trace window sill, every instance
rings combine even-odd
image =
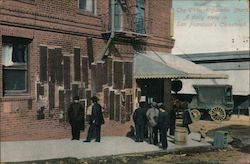
[[[19,95],[15,94],[16,95],[12,94],[11,95],[7,95],[2,97],[1,99],[3,102],[8,101],[17,101],[28,100],[35,99],[33,97],[28,94],[17,94]]]
[[[77,12],[77,14],[81,15],[88,16],[96,18],[100,18],[98,16],[97,17],[95,13],[90,11],[82,10],[79,9]]]
[[[33,5],[35,5],[35,0],[16,0],[19,2],[25,3]]]

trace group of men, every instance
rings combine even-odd
[[[134,111],[133,118],[135,124],[136,136],[135,142],[143,142],[145,135],[149,138],[149,143],[156,145],[158,144],[158,131],[160,134],[160,141],[163,149],[167,149],[168,145],[167,136],[167,132],[170,128],[170,132],[169,134],[173,136],[175,132],[176,113],[174,109],[168,109],[164,107],[163,103],[152,102],[150,107],[144,102],[140,102],[139,107]],[[70,105],[68,109],[68,120],[71,126],[72,130],[72,140],[80,140],[80,130],[84,130],[85,120],[85,112],[84,107],[79,100],[79,96],[75,96],[73,101]],[[93,103],[91,106],[91,115],[87,118],[89,118],[89,127],[87,137],[84,142],[91,142],[95,133],[95,142],[101,142],[101,127],[104,123],[104,119],[101,105],[98,103],[99,99],[94,95],[91,99]],[[189,116],[189,114],[186,109],[183,113],[183,127],[187,127],[188,133],[190,133],[190,128],[189,130],[188,124],[192,122]]]
[[[85,113],[84,106],[80,103],[79,98],[79,96],[75,96],[73,101],[70,105],[68,109],[68,120],[71,126],[72,134],[72,140],[79,140],[80,138],[80,130],[84,130],[85,122]],[[99,100],[96,96],[92,96],[91,99],[93,103],[92,105],[92,109],[91,114],[89,118],[89,127],[87,137],[85,141],[83,142],[91,142],[92,138],[93,138],[93,134],[95,134],[95,142],[100,142],[101,140],[101,125],[104,124],[104,119],[101,106],[98,102]]]
[[[174,135],[175,129],[175,125],[176,115],[174,110],[172,109],[167,110],[164,106],[163,103],[160,103],[152,102],[150,108],[148,108],[146,103],[144,102],[140,102],[139,107],[135,111],[133,115],[133,119],[135,124],[136,136],[135,142],[143,142],[146,131],[146,137],[150,138],[149,139],[149,143],[152,144],[157,145],[158,143],[158,130],[160,134],[160,141],[163,149],[167,149],[168,145],[167,138],[167,132],[169,128],[170,130],[170,135]]]

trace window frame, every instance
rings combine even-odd
[[[2,50],[5,44],[6,45],[12,45],[13,48],[14,43],[23,43],[21,44],[25,45],[25,50],[26,56],[23,57],[26,57],[26,61],[22,63],[23,62],[12,62],[14,63],[11,67],[7,67],[3,65],[5,64],[2,62],[2,70],[3,74],[2,85],[3,96],[22,96],[22,95],[26,96],[28,95],[30,90],[29,87],[29,55],[30,55],[29,53],[31,41],[30,39],[16,37],[8,36],[2,36]],[[23,90],[6,90],[5,87],[4,76],[5,78],[5,70],[8,71],[16,70],[17,71],[24,71],[25,87],[25,89]],[[2,51],[2,60],[4,55],[4,51]],[[12,54],[13,56],[13,53]]]

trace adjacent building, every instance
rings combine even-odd
[[[228,79],[220,79],[214,80],[208,79],[204,80],[200,79],[192,80],[183,80],[183,88],[180,92],[182,96],[187,97],[187,95],[191,95],[196,94],[192,86],[194,84],[210,84],[214,85],[221,84],[227,84],[232,85],[232,89],[233,93],[235,113],[247,113],[249,105],[250,97],[250,82],[249,78],[250,74],[250,50],[244,51],[235,51],[225,52],[203,53],[188,54],[182,55],[178,55],[178,56],[195,63],[206,67],[219,73],[223,73],[228,75]]]

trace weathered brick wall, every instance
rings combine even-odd
[[[16,32],[22,33],[23,37],[26,36],[33,35],[33,39],[30,46],[29,63],[30,61],[29,70],[29,85],[30,93],[26,96],[5,96],[1,98],[2,103],[3,107],[1,107],[1,140],[20,140],[41,139],[66,138],[70,137],[70,128],[66,122],[62,122],[58,119],[60,110],[62,110],[58,108],[59,103],[55,103],[55,110],[53,110],[53,117],[50,117],[49,108],[45,109],[45,120],[37,120],[36,89],[36,82],[40,82],[39,79],[39,73],[40,69],[39,60],[39,45],[47,46],[49,50],[50,49],[56,47],[62,47],[62,54],[68,55],[73,54],[74,48],[79,46],[81,53],[81,57],[86,56],[87,58],[87,52],[86,37],[68,35],[48,32],[31,30],[22,29],[11,27],[1,26],[2,32],[6,35],[10,36],[14,36],[18,35]],[[110,129],[115,129],[118,123],[107,123],[103,131],[104,135],[125,135],[126,131],[111,132]],[[98,39],[93,39],[94,49],[94,54],[98,54],[103,45],[103,41]],[[70,78],[71,84],[77,83],[74,79],[73,56],[70,56],[71,65],[71,69]],[[48,82],[45,82],[45,97],[49,98],[48,97]],[[28,109],[28,102],[32,101],[32,108]],[[125,126],[127,130],[130,125],[124,124],[120,126]],[[88,89],[91,85],[85,87],[85,89]],[[117,56],[116,58],[121,58],[121,56]],[[91,76],[88,80],[91,81]],[[56,90],[58,95],[59,90]],[[89,70],[89,76],[90,74],[90,68]],[[59,97],[55,98],[58,99]],[[100,96],[101,99],[101,93]]]
[[[150,18],[152,20],[151,27],[151,33],[149,39],[147,40],[147,44],[151,47],[146,49],[148,50],[152,50],[164,52],[168,52],[170,53],[174,45],[174,41],[170,36],[170,17],[172,5],[172,1],[161,0],[153,1],[149,1],[151,0],[145,2],[147,3],[146,9],[148,12],[146,11],[146,16]]]
[[[88,65],[90,52],[88,47],[87,38],[92,38],[93,58],[95,63],[107,41],[101,34],[104,30],[102,16],[108,12],[108,0],[97,0],[97,10],[95,14],[79,11],[77,7],[77,0],[37,0],[33,3],[28,0],[2,0],[0,3],[0,22],[1,42],[3,36],[12,36],[24,38],[28,38],[32,40],[29,48],[29,61],[28,94],[23,96],[3,96],[2,75],[2,69],[0,71],[0,101],[1,141],[18,140],[30,140],[45,139],[70,138],[70,128],[65,119],[60,121],[59,116],[60,111],[65,111],[74,91],[72,84],[80,88],[85,99],[90,96],[88,91],[92,94],[96,92],[100,99],[105,111],[112,111],[116,121],[112,121],[110,117],[110,113],[106,113],[106,123],[103,128],[103,135],[125,135],[131,125],[130,118],[132,110],[132,82],[129,84],[132,79],[132,70],[128,69],[132,67],[133,52],[134,50],[130,42],[116,41],[106,54],[110,55],[104,64],[97,64],[86,66],[80,65],[80,80],[75,79],[74,49],[80,49],[80,63],[84,63],[81,59],[86,59]],[[37,92],[36,83],[44,84],[44,89],[45,97],[48,98],[50,78],[44,81],[40,82],[40,45],[47,47],[48,51],[55,49],[61,49],[63,55],[70,57],[70,67],[69,78],[70,88],[66,91],[64,81],[62,84],[52,81],[55,86],[55,100],[52,101],[53,110],[45,109],[45,119],[37,120]],[[169,14],[163,5],[171,6],[170,1],[159,0],[159,2],[147,1],[146,13],[154,20],[165,19],[167,20],[154,26],[152,36],[146,40],[147,50],[153,49],[161,51],[170,52],[174,41],[169,39],[167,26]],[[64,109],[59,109],[59,90],[64,90]],[[83,78],[83,72],[88,73],[88,84],[84,86],[83,83],[87,80]],[[0,66],[2,67],[2,46],[0,46]],[[48,63],[48,70],[50,75],[54,65]],[[124,73],[124,76],[114,77],[114,74]],[[114,94],[114,102],[111,102],[110,93]],[[94,80],[93,75],[99,75]],[[120,68],[114,71],[114,67]],[[121,127],[125,131],[120,131]],[[106,89],[105,95],[103,89]],[[134,0],[131,4],[135,4]],[[96,68],[93,74],[94,67]],[[104,82],[100,83],[101,79]],[[94,91],[93,88],[98,90]]]

